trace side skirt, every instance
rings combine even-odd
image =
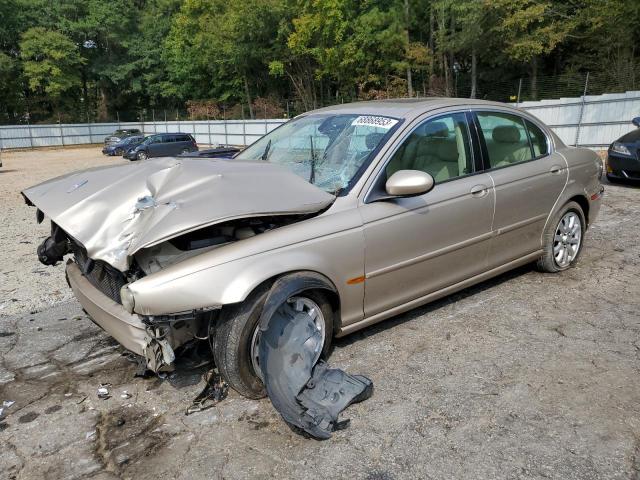
[[[543,250],[541,249],[532,253],[503,265],[452,285],[437,291],[428,294],[401,305],[395,307],[341,328],[336,335],[336,337],[341,337],[394,316],[431,302],[481,282],[513,269],[531,262],[537,259],[543,254]]]

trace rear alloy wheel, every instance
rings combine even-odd
[[[120,148],[119,148],[115,150],[115,155],[118,155],[119,156],[123,154],[123,150]]]
[[[565,270],[572,266],[577,260],[581,251],[586,223],[582,209],[576,202],[569,202],[554,218],[548,225],[544,240],[544,254],[538,261],[537,265],[540,270],[551,273]]]
[[[255,399],[264,397],[266,393],[262,382],[258,356],[259,346],[259,335],[258,326],[263,306],[270,289],[269,285],[263,285],[250,294],[244,302],[223,307],[212,335],[212,346],[215,363],[223,377],[231,387],[244,396]],[[333,329],[333,309],[325,295],[318,291],[313,290],[303,292],[290,298],[278,308],[291,309],[295,313],[303,312],[313,317],[315,325],[322,333],[324,339],[315,359],[328,354],[331,344]]]
[[[143,151],[142,151],[138,153],[136,159],[139,160],[146,160],[148,157],[147,153]]]
[[[181,154],[186,154],[190,152],[191,151],[187,148],[183,148],[185,149],[182,149]]]

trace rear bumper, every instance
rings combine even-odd
[[[129,313],[120,305],[105,295],[92,285],[82,274],[78,266],[70,260],[66,267],[67,278],[75,296],[92,320],[128,350],[143,357],[148,340],[145,326],[138,315]]]

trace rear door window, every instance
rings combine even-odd
[[[523,118],[512,114],[497,112],[478,112],[477,117],[479,126],[484,139],[488,155],[488,168],[499,168],[527,161],[534,158]]]

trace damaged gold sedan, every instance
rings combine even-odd
[[[602,164],[593,151],[566,147],[556,135],[529,114],[500,104],[472,100],[424,99],[355,103],[310,112],[280,126],[232,159],[159,158],[120,166],[98,168],[54,179],[23,191],[27,203],[37,206],[37,219],[51,218],[51,235],[37,250],[42,263],[54,264],[70,253],[66,268],[69,285],[90,317],[127,349],[145,358],[147,368],[157,372],[170,367],[180,349],[202,339],[210,339],[216,364],[229,384],[242,394],[255,399],[264,395],[260,321],[263,304],[274,295],[273,285],[288,293],[281,306],[292,320],[303,314],[314,332],[311,365],[328,352],[331,340],[524,264],[537,261],[542,270],[554,272],[569,268],[578,258],[587,227],[595,219],[600,205]]]

